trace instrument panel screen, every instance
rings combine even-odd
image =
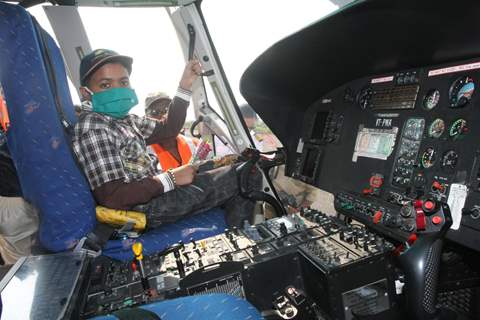
[[[313,139],[321,139],[323,138],[326,125],[327,119],[329,113],[327,112],[318,112],[316,115],[311,137]]]

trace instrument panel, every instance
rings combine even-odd
[[[297,146],[297,158],[292,173],[293,177],[333,193],[348,191],[373,196],[400,206],[408,200],[425,197],[449,203],[455,221],[448,235],[451,240],[480,251],[480,146],[478,140],[480,129],[479,95],[475,88],[480,79],[480,59],[443,65],[427,67],[362,78],[349,82],[321,97],[309,107],[304,118],[304,130]],[[327,131],[333,138],[323,139]]]

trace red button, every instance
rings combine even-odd
[[[379,210],[377,211],[376,211],[373,218],[373,222],[374,224],[378,224],[380,221],[382,217],[383,213],[383,212]]]
[[[429,210],[433,210],[435,208],[435,204],[431,201],[427,201],[424,203],[425,209]]]
[[[436,225],[440,224],[441,222],[442,224],[442,218],[439,216],[434,216],[432,219],[432,223]]]

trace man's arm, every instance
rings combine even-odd
[[[162,183],[157,179],[153,177],[149,177],[139,181],[135,181],[128,183],[120,180],[112,181],[106,183],[97,188],[93,192],[97,203],[103,206],[114,209],[123,210],[130,210],[136,205],[146,203],[156,196],[162,194],[164,190]]]
[[[171,191],[177,186],[181,186],[191,184],[195,175],[197,169],[191,165],[187,165],[172,170],[175,180],[175,184],[171,181],[164,181],[171,178],[168,173],[162,173],[153,177],[148,177],[138,181],[134,181],[127,183],[122,180],[111,181],[103,184],[94,190],[93,192],[98,204],[109,208],[123,210],[131,210],[135,205],[143,204],[160,195],[165,192]]]
[[[179,86],[170,106],[166,122],[157,122],[153,131],[153,132],[147,129],[152,127],[148,123],[151,119],[144,117],[145,124],[140,126],[147,145],[153,144],[165,139],[170,139],[176,137],[180,132],[185,122],[186,112],[191,96],[191,89],[194,82],[202,72],[201,66],[198,60],[191,60],[186,64],[180,81]]]
[[[172,101],[169,107],[168,115],[166,121],[156,121],[155,127],[153,131],[146,139],[146,144],[149,145],[159,143],[163,140],[175,138],[180,132],[185,122],[187,111],[189,105],[189,101],[191,96],[191,92],[183,89],[182,88],[178,88],[177,92]],[[154,120],[149,118],[148,120]]]

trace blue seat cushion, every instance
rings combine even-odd
[[[161,320],[216,320],[220,319],[237,320],[254,320],[263,319],[259,312],[247,301],[243,299],[229,295],[223,294],[207,294],[209,295],[192,296],[179,298],[145,305],[139,307],[153,312],[159,316]],[[95,320],[113,320],[118,318],[112,315],[94,317]]]
[[[161,226],[155,229],[150,230],[137,239],[117,240],[109,240],[102,254],[118,260],[129,260],[134,258],[131,248],[132,244],[136,241],[142,242],[144,255],[150,255],[162,251],[168,247],[180,241],[187,242],[191,239],[198,240],[213,236],[223,232],[227,226],[223,209],[216,208],[199,214],[184,218],[173,224],[169,224]]]

